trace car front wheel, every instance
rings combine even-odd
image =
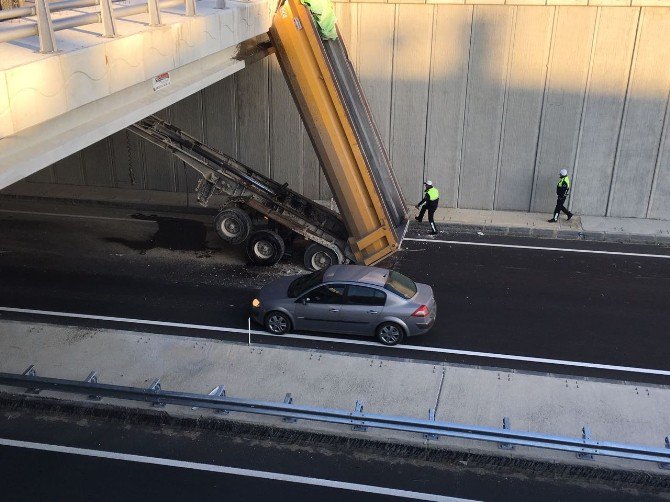
[[[403,328],[397,324],[392,322],[386,322],[379,325],[376,330],[376,338],[381,343],[388,346],[392,346],[401,342],[404,338],[405,334]]]
[[[265,326],[267,330],[274,334],[284,334],[290,331],[291,327],[291,322],[287,315],[281,312],[277,311],[273,311],[266,315],[265,322]]]

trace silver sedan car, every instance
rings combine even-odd
[[[252,303],[252,318],[274,334],[281,334],[294,330],[301,330],[372,336],[385,345],[396,345],[407,337],[429,332],[436,319],[436,304],[431,286],[417,283],[398,272],[381,268],[352,265],[335,265],[311,274],[281,278],[264,286]]]

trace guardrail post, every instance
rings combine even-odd
[[[226,398],[226,393],[225,388],[223,385],[219,385],[212,389],[208,394],[209,396],[222,397]],[[218,414],[227,414],[230,413],[226,410],[216,410],[215,413]],[[195,406],[190,409],[195,410],[199,409],[199,407]]]
[[[499,448],[503,450],[514,450],[516,446],[510,443],[499,443]],[[503,429],[506,430],[510,430],[511,428],[511,421],[509,417],[504,417],[503,420]]]
[[[365,416],[363,412],[363,403],[360,401],[356,401],[354,413],[353,411],[352,416],[356,416],[363,417]],[[360,431],[364,432],[367,431],[367,426],[364,425],[365,421],[360,424],[356,424],[352,425],[352,431]]]
[[[284,404],[290,405],[293,404],[293,399],[290,393],[286,393],[284,400]],[[297,422],[297,419],[292,417],[282,417],[282,421],[288,423],[293,423]]]
[[[590,429],[586,424],[582,430],[582,440],[585,442],[590,441],[591,437],[590,433]],[[577,454],[577,458],[583,460],[594,460],[594,455],[583,451],[578,453]]]
[[[88,383],[90,383],[97,384],[98,380],[97,379],[97,372],[95,371],[91,371],[84,381]],[[99,401],[103,398],[102,397],[98,395],[91,394],[87,396],[89,400]]]
[[[35,0],[35,8],[37,19],[38,35],[41,53],[52,53],[57,51],[57,47],[51,17],[49,6],[46,0]]]
[[[149,390],[150,390],[157,394],[161,391],[161,386],[159,377],[152,382],[153,383],[149,386]],[[158,401],[152,402],[152,406],[155,407],[161,407],[161,408],[165,406],[165,403],[160,402],[160,398]]]
[[[186,16],[192,17],[196,15],[196,7],[195,0],[184,0],[185,2],[185,8]]]
[[[659,466],[662,469],[670,470],[670,463],[660,463]],[[665,447],[669,449],[670,449],[670,436],[666,436],[665,439]]]
[[[22,374],[24,376],[32,377],[36,377],[37,375],[34,365],[30,365]],[[24,393],[33,394],[39,394],[40,391],[41,390],[35,387],[31,387],[33,388],[27,388]]]
[[[100,0],[100,11],[103,27],[103,36],[109,38],[113,38],[117,36],[115,21],[111,0]]]
[[[439,440],[439,436],[436,434],[426,433],[423,435],[425,440]],[[435,422],[435,409],[430,408],[428,414],[428,420],[431,421]]]
[[[161,14],[159,5],[157,0],[147,0],[148,10],[150,21],[149,26],[162,26],[161,19]]]

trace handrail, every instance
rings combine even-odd
[[[112,0],[65,0],[51,4],[46,0],[36,0],[34,6],[18,8],[0,11],[0,21],[36,16],[37,23],[6,26],[0,25],[0,43],[39,35],[41,52],[48,53],[56,52],[57,48],[53,32],[98,23],[103,23],[103,37],[116,37],[116,30],[114,20],[125,17],[149,12],[150,18],[150,26],[161,25],[160,16],[161,10],[180,5],[185,5],[185,15],[189,17],[195,16],[195,0],[147,0],[143,3],[133,5],[113,7]],[[50,13],[84,7],[94,7],[99,5],[99,10],[95,12],[84,13],[64,18],[52,19]],[[45,12],[46,16],[40,14]]]
[[[593,460],[597,456],[603,456],[657,463],[661,469],[670,469],[670,437],[665,438],[665,448],[660,448],[591,439],[588,427],[583,428],[581,438],[545,434],[510,429],[510,420],[505,416],[502,429],[489,427],[438,421],[434,419],[434,410],[429,410],[429,419],[364,413],[362,402],[357,402],[354,410],[350,411],[293,404],[293,398],[288,393],[282,403],[227,397],[223,386],[218,386],[208,395],[185,392],[162,390],[159,379],[155,379],[148,388],[141,388],[99,383],[96,372],[92,371],[84,381],[42,377],[37,376],[35,368],[31,365],[23,374],[0,373],[0,385],[24,388],[31,393],[36,394],[43,390],[48,390],[87,395],[91,399],[99,400],[103,397],[147,402],[155,406],[173,405],[212,409],[225,413],[232,411],[281,417],[290,421],[305,420],[348,425],[356,430],[365,431],[368,427],[423,434],[426,439],[437,439],[441,436],[500,443],[500,448],[510,450],[517,445],[576,453],[579,458]]]

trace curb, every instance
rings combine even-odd
[[[436,223],[437,228],[444,232],[467,234],[476,234],[481,233],[488,235],[518,237],[527,237],[543,239],[577,240],[599,242],[605,242],[652,245],[666,247],[670,247],[670,235],[642,234],[636,234],[620,232],[615,233],[600,231],[593,231],[573,229],[552,229],[529,227],[521,227],[490,225],[478,225],[455,223]],[[418,225],[412,222],[412,226]]]

